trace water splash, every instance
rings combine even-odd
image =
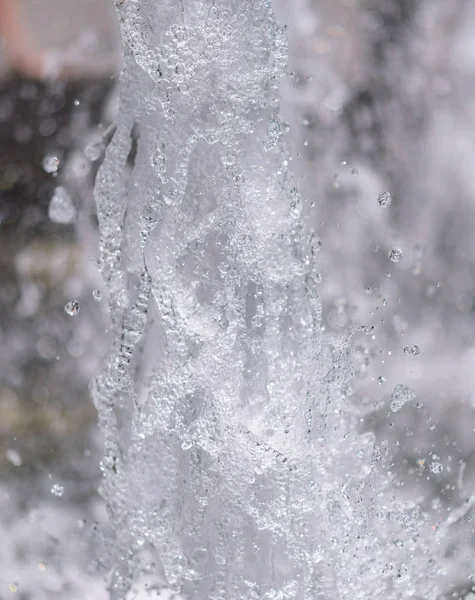
[[[111,598],[125,598],[132,585],[142,580],[144,560],[155,589],[169,590],[191,599],[286,599],[438,597],[435,539],[423,511],[394,494],[390,445],[376,443],[374,433],[360,433],[360,416],[352,401],[349,339],[322,335],[317,263],[321,242],[312,225],[317,222],[312,203],[302,197],[287,140],[289,128],[279,109],[279,91],[283,79],[293,102],[300,101],[298,76],[285,76],[287,49],[285,28],[277,24],[269,0],[160,2],[127,0],[118,7],[126,54],[120,82],[121,108],[116,131],[97,178],[96,197],[101,235],[101,269],[108,291],[113,345],[92,390],[105,440],[101,492],[109,508],[111,530],[108,534]],[[304,26],[304,3],[295,1],[297,21],[290,21],[290,33]],[[337,110],[343,99],[339,92],[326,99],[330,110]]]

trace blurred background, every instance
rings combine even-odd
[[[104,519],[104,509],[97,499],[100,452],[96,428],[96,414],[89,397],[88,386],[105,346],[105,322],[96,266],[97,227],[92,197],[93,181],[105,147],[104,134],[115,113],[114,84],[120,64],[120,50],[114,6],[109,0],[14,0],[32,53],[50,52],[61,60],[61,70],[53,78],[33,77],[10,63],[11,29],[2,32],[0,62],[0,535],[3,541],[0,553],[0,598],[105,598],[105,588],[91,559],[91,536],[96,522]],[[79,312],[63,308],[70,301],[79,303]]]
[[[475,112],[471,101],[475,87],[475,5],[469,0],[298,0],[275,3],[282,17],[295,22],[290,39],[290,78],[283,86],[283,99],[293,97],[292,86],[300,87],[299,104],[284,102],[293,151],[304,157],[301,179],[304,195],[319,207],[320,282],[326,332],[354,331],[353,360],[355,372],[352,388],[343,391],[361,417],[362,429],[374,430],[381,445],[395,445],[394,476],[398,493],[420,504],[434,527],[454,527],[454,535],[442,551],[448,563],[444,586],[447,598],[466,597],[472,593],[475,553],[472,522],[475,462],[474,300],[475,288],[475,183],[472,164],[475,157]],[[114,89],[121,53],[113,0],[23,0],[22,15],[33,53],[47,51],[49,70],[33,75],[13,62],[9,53],[10,33],[2,32],[0,65],[0,537],[0,598],[106,598],[105,585],[98,575],[101,542],[93,532],[107,517],[96,491],[100,477],[100,439],[87,386],[107,345],[107,315],[97,268],[97,225],[91,191],[117,109]],[[388,411],[388,400],[397,384],[407,385],[417,397],[397,412]]]

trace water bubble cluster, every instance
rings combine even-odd
[[[60,161],[58,157],[55,155],[49,154],[44,157],[42,164],[43,168],[46,173],[53,174],[57,172],[59,167]]]
[[[64,307],[65,312],[70,316],[75,316],[79,313],[80,309],[79,301],[75,300],[69,300]]]
[[[397,248],[390,250],[389,255],[388,253],[389,258],[392,262],[397,263],[401,261],[403,257],[402,250],[401,250]]]
[[[408,355],[409,356],[416,356],[420,354],[420,348],[416,345],[413,345],[409,346],[405,346],[404,349],[404,354]]]
[[[391,194],[387,191],[383,191],[378,197],[378,203],[380,207],[386,208],[390,206],[392,202],[392,198]]]
[[[395,387],[391,395],[390,407],[391,411],[396,412],[400,410],[406,403],[411,402],[415,400],[416,396],[415,392],[405,384],[399,384],[395,386]]]
[[[64,486],[63,486],[60,484],[54,484],[51,489],[51,493],[56,496],[58,497],[62,497],[64,493]]]

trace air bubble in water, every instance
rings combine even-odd
[[[390,251],[388,256],[391,261],[397,263],[401,261],[402,259],[402,251],[399,249],[395,248]]]
[[[79,301],[75,300],[70,300],[72,301],[67,302],[64,308],[65,312],[70,316],[75,316],[79,313],[80,309]]]
[[[416,398],[416,394],[412,389],[407,386],[403,384],[397,384],[392,392],[390,406],[391,411],[396,412],[400,410],[406,403],[412,401]]]
[[[93,298],[96,302],[100,302],[102,298],[102,294],[101,294],[100,290],[95,289],[92,293]]]
[[[56,496],[61,497],[63,496],[64,492],[64,488],[62,485],[58,484],[54,484],[51,489],[51,493]]]
[[[59,167],[60,162],[58,157],[54,155],[46,155],[43,160],[42,164],[44,171],[51,174],[57,172]]]
[[[430,465],[430,471],[434,473],[441,473],[443,470],[443,465],[439,462],[431,462]]]
[[[420,348],[416,345],[410,345],[412,346],[408,346],[404,347],[404,354],[408,355],[409,356],[416,356],[420,354]]]
[[[390,193],[388,191],[384,191],[379,195],[378,199],[378,203],[380,207],[386,208],[390,206],[392,201],[392,197]]]
[[[72,222],[76,215],[76,211],[70,196],[64,187],[58,186],[55,190],[49,204],[48,215],[51,221],[62,224],[67,224]]]

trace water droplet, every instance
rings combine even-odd
[[[64,493],[64,488],[62,485],[58,484],[54,484],[51,489],[51,493],[54,495],[58,497],[62,497]]]
[[[408,346],[404,347],[404,354],[408,355],[409,356],[416,356],[420,354],[420,348],[416,345],[410,345],[412,346]]]
[[[390,206],[392,201],[392,197],[390,193],[386,191],[384,191],[379,195],[378,199],[378,203],[380,207],[386,208]]]
[[[397,263],[401,261],[402,259],[402,251],[399,249],[395,248],[390,251],[388,255],[390,260],[393,262]]]
[[[443,465],[439,462],[431,462],[430,465],[430,471],[434,473],[441,473],[443,470]]]
[[[45,172],[50,173],[57,173],[60,162],[58,157],[54,155],[46,155],[43,160],[42,165]]]
[[[368,326],[363,326],[361,327],[361,331],[366,335],[371,335],[374,333],[375,327],[372,325]]]
[[[48,212],[49,219],[55,223],[66,224],[72,222],[76,215],[76,211],[70,196],[64,187],[58,185],[50,201]]]
[[[7,449],[6,454],[7,460],[12,464],[15,466],[21,466],[22,464],[22,460],[21,456],[16,450],[12,449]]]
[[[64,308],[65,312],[70,316],[75,316],[79,313],[80,307],[79,302],[76,300],[72,300],[68,302],[67,302]]]
[[[392,392],[390,406],[391,411],[396,412],[398,411],[408,402],[415,400],[416,396],[415,392],[410,388],[403,384],[397,384]]]
[[[102,298],[102,294],[101,294],[100,290],[95,289],[92,293],[93,298],[96,302],[100,302]]]

